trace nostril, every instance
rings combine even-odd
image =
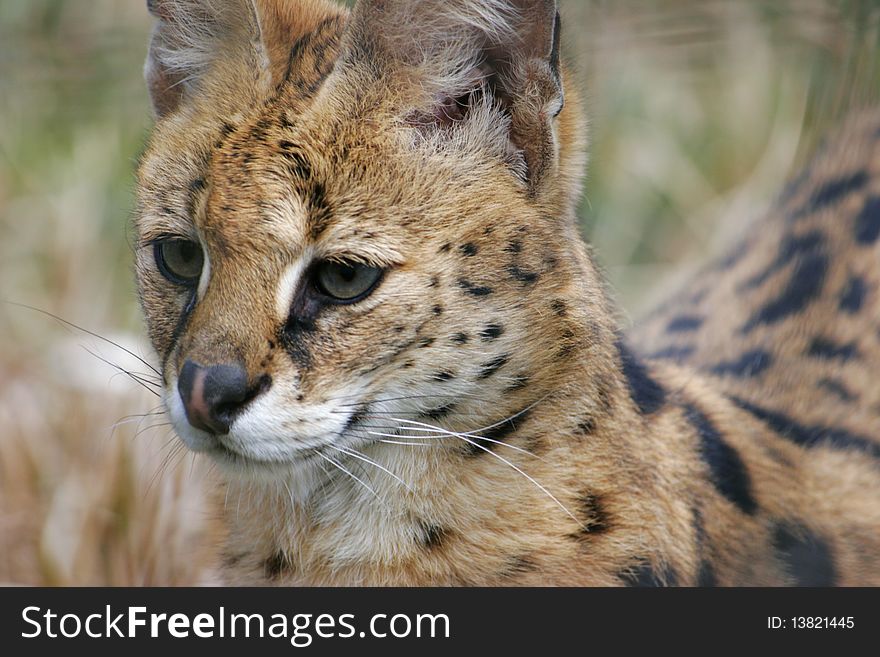
[[[222,407],[235,407],[246,399],[248,391],[247,373],[243,367],[236,365],[215,365],[208,367],[204,385],[205,399],[212,410]]]
[[[232,395],[227,399],[218,403],[214,408],[214,416],[227,424],[231,424],[235,416],[249,404],[254,399],[271,387],[272,379],[270,375],[263,375],[255,385],[248,387],[246,380],[244,389],[238,388],[236,394]]]
[[[181,370],[178,382],[178,388],[190,424],[199,429],[219,435],[227,434],[235,416],[252,400],[271,386],[271,377],[263,375],[254,386],[249,386],[247,373],[244,367],[238,364],[230,364],[203,366],[187,360]]]

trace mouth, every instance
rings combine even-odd
[[[282,471],[288,471],[293,467],[300,467],[320,457],[321,447],[313,447],[299,450],[294,454],[280,456],[276,458],[268,458],[244,453],[226,444],[221,436],[214,438],[210,446],[197,452],[210,458],[222,466],[236,471],[249,470],[264,471],[268,473]]]

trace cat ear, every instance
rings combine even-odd
[[[233,78],[238,75],[261,78],[260,71],[267,68],[265,51],[263,46],[259,14],[253,0],[147,0],[147,9],[157,21],[152,32],[144,73],[156,114],[161,117],[174,111],[195,86],[202,82],[210,70],[221,61],[225,62],[224,74]]]
[[[475,101],[486,97],[509,118],[508,139],[525,161],[529,186],[535,190],[558,159],[554,120],[563,108],[564,99],[559,60],[560,20],[556,0],[360,0],[354,11],[343,52],[343,62],[360,63],[382,76],[396,72],[409,79],[421,100],[430,104],[422,116],[442,127],[467,119],[466,114]]]

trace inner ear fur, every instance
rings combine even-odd
[[[475,99],[488,94],[494,103],[509,119],[509,141],[521,153],[526,166],[526,181],[534,193],[559,160],[554,120],[563,108],[564,97],[561,79],[559,49],[561,24],[556,0],[364,0],[355,7],[343,50],[343,59],[371,70],[380,77],[401,73],[418,92],[412,95],[432,106],[413,108],[442,128],[466,119],[468,109]]]
[[[211,69],[222,61],[225,79],[221,83],[228,89],[256,84],[267,85],[271,75],[270,64],[263,38],[260,14],[256,0],[147,0],[147,9],[156,20],[151,36],[144,74],[156,115],[162,117],[176,110],[192,90],[204,81]]]

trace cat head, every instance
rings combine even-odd
[[[406,421],[411,429],[441,420],[462,430],[477,427],[544,394],[561,375],[560,349],[567,356],[589,342],[585,318],[604,302],[577,236],[573,215],[584,165],[584,133],[576,96],[565,88],[560,58],[560,20],[555,1],[542,0],[365,0],[350,13],[323,0],[150,0],[148,7],[157,20],[145,72],[158,120],[138,170],[137,279],[149,335],[161,361],[166,387],[164,399],[178,434],[194,450],[208,452],[228,466],[269,475],[326,455],[324,449],[377,443]],[[570,304],[595,286],[594,302]]]

